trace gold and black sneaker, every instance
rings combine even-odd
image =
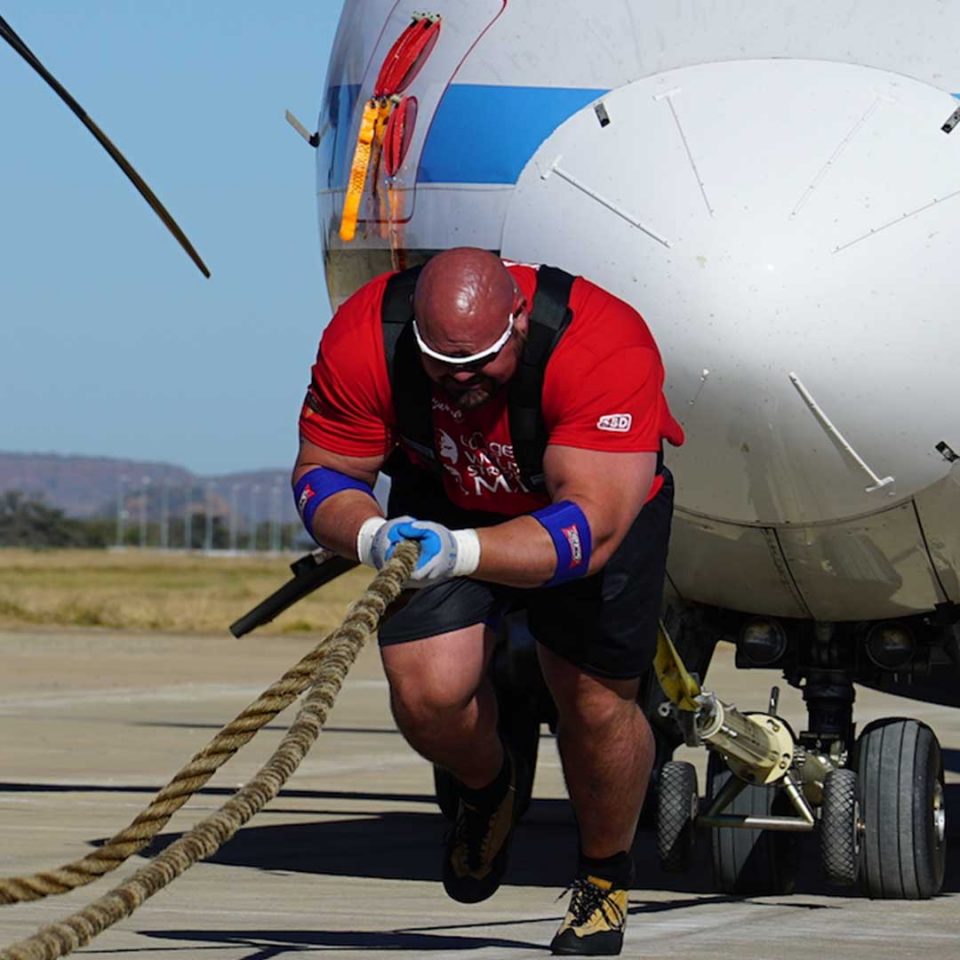
[[[590,875],[575,879],[569,889],[573,894],[564,920],[551,943],[551,950],[554,955],[618,956],[622,948],[627,913],[628,891],[609,880]]]
[[[516,814],[516,764],[510,761],[509,781],[502,798],[496,805],[489,807],[469,803],[461,795],[456,819],[446,839],[443,869],[443,882],[446,892],[452,899],[465,903],[475,903],[487,899],[497,890],[507,867],[510,841]]]

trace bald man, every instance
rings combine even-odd
[[[376,277],[345,302],[324,332],[300,420],[301,446],[293,477],[295,498],[307,528],[319,544],[379,569],[404,539],[416,539],[422,549],[403,604],[383,623],[378,639],[397,725],[414,750],[454,775],[460,806],[444,852],[443,879],[448,895],[462,902],[482,901],[496,890],[506,868],[521,761],[506,751],[497,733],[497,705],[487,671],[500,618],[507,609],[525,608],[544,677],[558,709],[558,747],[579,830],[579,865],[566,918],[551,945],[555,954],[615,955],[621,950],[633,865],[630,851],[654,756],[651,730],[637,703],[639,679],[652,662],[661,601],[673,498],[672,478],[662,465],[663,440],[679,445],[683,437],[662,396],[663,369],[653,337],[637,311],[585,279],[507,262],[486,251],[463,247],[439,253],[419,271]],[[522,416],[512,384],[539,362],[543,379],[533,400],[545,444],[538,464],[518,464]],[[393,485],[386,519],[370,490],[389,457]],[[541,350],[551,301],[556,329],[552,350]],[[410,413],[415,394],[426,399]]]

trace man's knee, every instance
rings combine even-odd
[[[641,711],[636,701],[638,682],[633,680],[610,680],[580,673],[551,685],[561,724],[574,725],[586,732],[594,731],[600,733],[630,721]]]
[[[394,716],[403,730],[409,727],[432,729],[442,729],[442,725],[465,709],[474,693],[460,690],[453,684],[438,682],[433,678],[414,675],[395,675],[390,678],[390,698]]]
[[[558,707],[562,722],[575,722],[583,729],[602,731],[619,725],[627,721],[640,711],[634,698],[624,696],[607,688],[600,688],[587,691],[580,691],[579,695],[569,698],[567,703],[562,707]]]
[[[414,641],[381,647],[381,655],[390,689],[391,706],[398,726],[408,740],[421,752],[462,733],[478,713],[489,713],[477,693],[482,693],[487,658],[492,647],[493,636],[481,623],[466,628]]]

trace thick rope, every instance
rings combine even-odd
[[[86,944],[105,929],[134,912],[140,905],[201,859],[211,856],[268,802],[273,799],[298,766],[318,736],[347,673],[366,640],[375,631],[386,607],[398,596],[415,563],[418,548],[413,544],[400,544],[392,558],[350,610],[344,622],[324,643],[323,664],[293,724],[284,736],[278,748],[251,781],[238,790],[218,811],[206,818],[124,882],[79,911],[0,951],[0,960],[55,960]]]
[[[132,821],[103,845],[82,858],[49,870],[25,876],[0,879],[0,905],[36,900],[52,895],[61,894],[90,883],[113,870],[148,845],[152,838],[160,832],[175,812],[212,777],[216,771],[313,683],[334,634],[326,637],[228,724],[188,762]]]

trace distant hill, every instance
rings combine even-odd
[[[261,470],[203,477],[175,464],[100,457],[67,456],[41,453],[0,453],[0,491],[17,490],[36,497],[76,518],[115,517],[119,508],[129,516],[139,516],[145,500],[147,516],[152,522],[158,520],[165,506],[171,517],[182,515],[189,503],[195,512],[205,512],[209,497],[211,513],[226,518],[234,511],[242,523],[258,523],[276,520],[286,524],[297,520],[289,488],[289,469]]]

